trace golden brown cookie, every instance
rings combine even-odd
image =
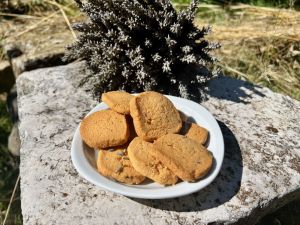
[[[183,130],[182,128],[181,134],[187,136],[187,137],[192,139],[198,142],[203,145],[205,144],[208,138],[209,133],[208,130],[194,123],[185,122],[183,127],[185,128]]]
[[[176,175],[165,166],[156,158],[149,154],[150,149],[153,148],[153,144],[142,140],[140,137],[136,137],[136,138],[132,140],[128,147],[128,155],[133,166],[136,170],[145,176],[161,184],[166,185],[171,185],[176,183],[178,179]]]
[[[182,122],[179,113],[170,100],[160,93],[150,91],[146,92],[134,97],[130,102],[130,113],[133,119],[135,129],[139,137],[147,141],[152,141],[158,138],[163,135],[170,133],[175,133],[179,132],[182,126]]]
[[[157,158],[165,165],[175,174],[180,178],[185,181],[194,181],[206,175],[209,171],[212,165],[213,157],[211,153],[204,147],[197,142],[191,139],[181,135],[175,134],[168,134],[159,138],[154,142],[153,147],[149,152],[152,155]]]
[[[113,110],[119,113],[124,114],[130,114],[129,103],[130,101],[134,96],[124,91],[110,91],[112,92],[107,92],[102,94],[101,100],[105,103]]]
[[[100,148],[98,149],[116,146],[124,144],[128,141],[130,133],[126,120],[125,116],[121,114],[115,112],[111,110],[102,110],[94,113],[83,119],[80,125],[80,133],[82,138],[87,145],[92,148]]]
[[[144,181],[145,177],[141,174],[135,170],[131,163],[127,154],[126,148],[124,148],[118,147],[120,148],[115,148],[108,150],[99,150],[97,164],[98,171],[104,176],[113,178],[118,181],[123,183],[130,184],[139,184]]]

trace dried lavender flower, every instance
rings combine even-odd
[[[121,89],[131,92],[138,92],[148,90],[155,90],[163,93],[177,95],[187,98],[201,100],[203,91],[207,82],[211,79],[212,73],[206,69],[205,64],[214,62],[215,58],[210,55],[210,51],[220,47],[217,43],[211,43],[203,38],[211,31],[211,27],[196,28],[193,23],[198,1],[194,0],[186,10],[176,12],[169,0],[91,0],[87,1],[75,0],[80,9],[89,16],[89,21],[76,24],[72,27],[80,33],[77,41],[67,48],[66,59],[84,59],[96,78],[95,91],[95,96],[107,91]]]

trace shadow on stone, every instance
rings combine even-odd
[[[246,99],[251,99],[251,93],[254,93],[262,97],[266,96],[259,90],[261,88],[260,87],[249,82],[232,78],[228,76],[221,75],[214,79],[209,82],[209,88],[208,95],[219,99],[223,99],[238,103],[242,103],[246,104],[250,102]]]
[[[13,68],[15,75],[15,76],[19,76],[22,72],[29,71],[41,68],[58,66],[63,65],[65,65],[72,62],[73,61],[64,61],[63,59],[64,53],[54,53],[52,54],[48,54],[42,55],[32,56],[32,58],[27,58],[23,55],[19,57],[14,58],[12,62]]]
[[[200,191],[187,196],[172,199],[154,200],[141,199],[129,198],[134,201],[154,208],[171,211],[184,212],[194,212],[212,208],[217,207],[222,204],[228,201],[236,195],[240,188],[241,181],[243,169],[242,158],[240,148],[238,142],[235,137],[231,130],[222,122],[218,121],[222,131],[224,137],[225,147],[225,153],[222,167],[219,174],[213,182],[208,186]]]

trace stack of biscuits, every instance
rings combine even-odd
[[[210,151],[207,150],[205,146],[209,133],[206,129],[194,123],[190,123],[183,121],[178,111],[170,100],[163,95],[154,91],[144,92],[135,96],[122,91],[113,91],[102,94],[102,101],[108,105],[110,109],[98,111],[84,118],[80,126],[80,133],[83,140],[88,146],[99,151],[97,162],[98,171],[104,176],[111,178],[123,183],[130,184],[140,184],[147,178],[163,185],[174,185],[180,180],[192,182],[203,178],[209,171],[212,165],[213,157]]]

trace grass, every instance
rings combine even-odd
[[[1,3],[0,3],[2,6],[2,10],[0,11],[9,11],[10,13],[29,14],[36,13],[40,11],[49,11],[54,10],[56,9],[47,3],[51,2],[55,2],[62,5],[66,5],[71,3],[73,1],[67,0],[27,0],[25,1],[20,1],[16,3],[15,3],[12,1],[4,1]]]
[[[68,16],[72,16],[73,17],[81,15],[81,13],[77,8],[73,0],[28,0],[26,1],[18,1],[18,4],[14,4],[10,3],[13,1],[4,1],[0,2],[0,11],[2,15],[6,19],[10,19],[21,18],[27,15],[35,16],[39,17],[43,17],[48,16],[52,11],[52,13],[56,11],[61,8]]]
[[[246,80],[267,87],[276,92],[291,96],[293,98],[300,100],[300,32],[300,12],[293,10],[270,8],[265,7],[271,4],[281,7],[292,7],[300,5],[300,1],[294,3],[288,0],[264,1],[234,1],[220,1],[208,0],[201,2],[212,3],[223,3],[220,5],[213,5],[201,4],[197,13],[196,24],[200,27],[209,24],[213,26],[213,32],[209,38],[220,42],[223,47],[215,53],[219,60],[218,66],[224,74],[236,78]],[[187,6],[190,0],[174,0],[180,9]],[[250,3],[254,5],[263,5],[264,7],[260,7],[247,5],[223,5],[227,2],[235,3],[239,2]]]
[[[283,10],[243,6],[235,6],[225,9],[221,7],[202,7],[199,11],[196,23],[199,27],[209,24],[213,25],[213,32],[209,38],[221,42],[222,48],[215,53],[220,61],[218,65],[224,74],[237,78],[247,80],[253,83],[268,87],[274,91],[282,93],[300,101],[300,33],[296,31],[300,29],[300,12],[296,11]]]
[[[0,154],[0,224],[2,224],[6,214],[9,203],[19,172],[19,158],[12,156],[9,151],[7,147],[8,137],[11,131],[12,127],[12,123],[10,118],[6,109],[6,105],[5,100],[6,98],[4,93],[0,93]],[[22,223],[21,205],[20,196],[20,186],[18,185],[17,191],[11,205],[11,209],[9,213],[6,221],[6,225],[21,225]],[[4,53],[1,44],[0,47],[0,62],[5,59]],[[3,38],[0,36],[0,44]]]
[[[3,49],[3,47],[1,45],[3,38],[0,33],[0,62],[5,59],[5,55]]]
[[[287,8],[292,8],[296,7],[296,8],[300,6],[300,2],[295,0],[202,0],[201,3],[207,4],[211,4],[227,6],[229,5],[240,4],[240,3],[245,4],[256,6],[268,7]],[[172,1],[178,4],[187,4],[191,2],[191,0],[174,0]]]
[[[0,101],[0,223],[2,224],[11,195],[19,172],[18,167],[19,163],[19,159],[11,155],[7,147],[7,139],[11,129],[12,125],[6,109],[6,104],[2,101]],[[20,204],[20,191],[18,190],[14,200],[12,204],[11,209],[6,225],[11,224],[22,224],[22,220]]]
[[[265,39],[261,38],[256,38],[252,40],[244,40],[240,41],[228,51],[222,51],[220,65],[222,69],[223,73],[237,78],[247,80],[260,85],[268,87],[274,91],[289,95],[294,98],[300,100],[300,68],[298,63],[300,54],[299,56],[300,43],[299,41],[276,38]],[[241,57],[232,57],[233,53]]]

